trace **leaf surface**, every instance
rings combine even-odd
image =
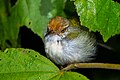
[[[95,32],[98,31],[100,32],[103,37],[104,41],[106,42],[110,37],[120,33],[120,4],[111,0],[76,0],[74,4],[75,4],[77,11],[77,12],[80,17],[81,24],[87,27],[91,30]]]
[[[27,80],[25,79],[30,80],[36,80],[34,79],[39,80],[66,80],[68,78],[70,80],[78,79],[79,80],[89,80],[86,77],[78,73],[72,72],[68,72],[60,71],[50,60],[39,54],[39,53],[29,49],[15,48],[10,48],[8,49],[7,49],[3,52],[0,51],[0,80]]]

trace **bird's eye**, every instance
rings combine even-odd
[[[62,30],[61,29],[61,33],[63,33],[69,28],[67,27]]]
[[[67,30],[65,29],[61,30],[61,32],[63,33]]]

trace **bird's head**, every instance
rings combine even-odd
[[[69,26],[69,21],[66,19],[62,17],[56,16],[58,17],[56,17],[52,19],[51,20],[48,25],[48,32],[52,33],[53,34],[57,34],[58,35],[64,33]]]

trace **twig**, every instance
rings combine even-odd
[[[113,48],[109,46],[108,46],[105,44],[101,43],[97,43],[97,45],[98,45],[109,50],[113,50]]]
[[[111,69],[120,70],[120,64],[116,64],[106,63],[74,63],[76,64],[71,64],[61,70],[64,71],[65,71],[73,69],[82,68],[98,68],[107,69]]]

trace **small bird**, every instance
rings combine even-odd
[[[59,65],[65,65],[75,63],[90,61],[94,59],[93,57],[95,56],[96,48],[96,40],[94,34],[85,29],[81,26],[80,26],[79,22],[74,19],[67,19],[59,16],[55,16],[57,17],[52,18],[48,24],[47,30],[46,31],[44,35],[45,52],[46,52],[47,57],[51,59],[54,62]]]

